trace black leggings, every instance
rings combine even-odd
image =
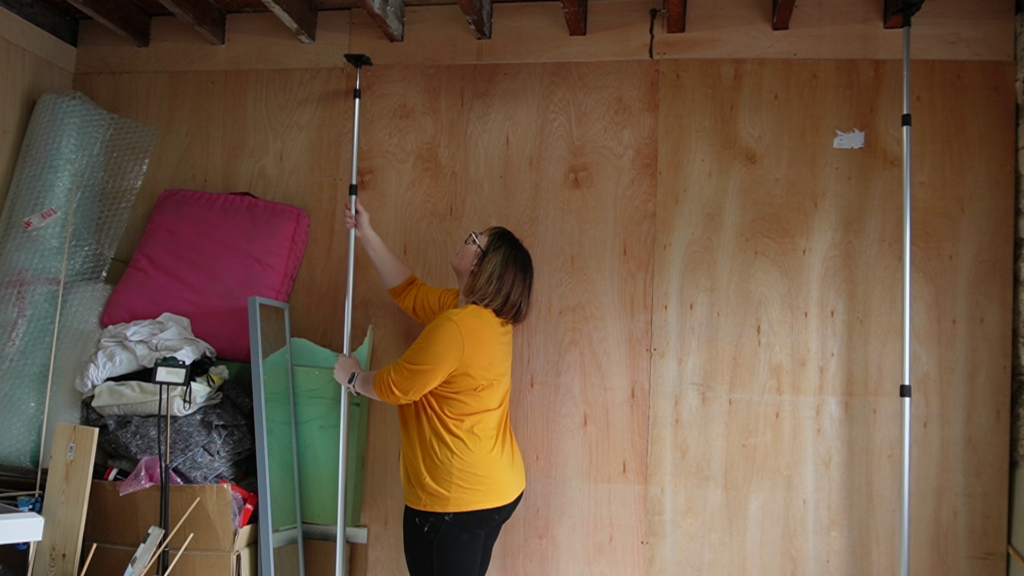
[[[512,503],[500,507],[475,511],[451,513],[424,512],[405,506],[403,525],[405,557],[410,576],[484,576],[489,566],[492,550],[502,527],[515,510],[522,498],[521,494]]]

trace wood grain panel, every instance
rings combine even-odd
[[[345,67],[344,55],[349,45],[349,12],[325,12],[319,14],[317,22],[317,41],[313,44],[303,44],[289,28],[275,15],[270,13],[248,14],[228,14],[226,26],[226,43],[222,46],[213,46],[198,36],[188,24],[173,16],[152,18],[151,45],[145,50],[137,49],[101,25],[90,21],[81,22],[79,44],[88,48],[79,51],[76,73],[119,72],[209,71],[216,70],[334,68]]]
[[[328,346],[324,333],[334,335],[335,309],[341,310],[344,291],[344,275],[335,269],[344,244],[342,212],[347,192],[348,153],[341,147],[350,141],[350,91],[345,88],[347,69],[320,69],[296,71],[249,71],[146,74],[78,75],[75,86],[108,110],[156,128],[160,135],[152,159],[115,257],[126,264],[138,242],[153,204],[165,188],[187,188],[215,192],[247,191],[265,199],[291,204],[306,210],[313,219],[306,253],[291,296],[293,334]]]
[[[0,38],[31,52],[46,61],[53,64],[70,73],[75,71],[76,48],[65,43],[5,9],[0,9]]]
[[[695,2],[688,5],[686,33],[657,36],[654,46],[656,58],[673,58],[860,59],[902,59],[902,31],[882,29],[882,2],[878,0],[821,0],[801,4],[794,11],[788,31],[772,31],[772,2],[733,2],[724,11],[719,3]],[[954,2],[929,1],[913,21],[913,58],[918,59],[959,60],[1012,60],[1014,56],[1014,5],[1010,0],[975,0]]]
[[[5,80],[0,83],[0,208],[6,199],[24,137],[35,103],[42,94],[49,92],[61,92],[69,90],[72,84],[72,74],[32,52],[0,37],[0,76]]]
[[[85,523],[99,432],[97,428],[59,423],[55,427],[52,442],[53,449],[49,463],[42,513],[45,523],[42,541],[38,545],[32,572],[32,576],[74,576],[78,571]]]
[[[914,282],[914,451],[912,464],[918,489],[912,494],[912,522],[919,526],[912,539],[912,569],[921,573],[1003,574],[1006,569],[1009,463],[1010,359],[1014,220],[1015,122],[1014,66],[1010,63],[949,64],[922,63],[916,67],[913,138],[915,159]]]
[[[647,383],[655,169],[656,76],[653,65],[616,64],[594,65],[411,67],[374,67],[365,73],[361,196],[380,234],[425,280],[444,286],[455,285],[448,263],[467,231],[499,223],[519,234],[534,256],[536,278],[532,316],[517,332],[512,405],[513,425],[526,461],[528,487],[522,506],[504,532],[494,559],[494,574],[620,574],[640,571],[646,441]],[[402,495],[398,474],[397,420],[391,408],[374,405],[369,432],[368,492],[363,514],[370,528],[368,574],[401,574],[404,568],[401,544]],[[393,361],[420,330],[387,300],[363,257],[359,277],[365,290],[356,300],[383,329],[375,347],[375,366]]]
[[[646,573],[740,574],[857,574],[885,572],[898,557],[899,442],[901,161],[899,127],[901,76],[897,62],[749,62],[663,63],[659,161],[658,235],[655,274]],[[913,515],[913,569],[925,573],[995,573],[1001,567],[1006,523],[1008,367],[1009,301],[1013,179],[1012,65],[984,63],[937,63],[917,67],[915,126],[922,126],[914,166],[926,167],[917,178],[915,231],[915,374],[923,383],[916,391]],[[868,142],[864,150],[834,150],[830,144],[836,130],[864,129]],[[946,233],[945,243],[960,259],[928,245],[929,228]],[[933,317],[932,292],[949,313]],[[932,224],[936,212],[948,215]]]
[[[99,72],[332,67],[343,66],[341,55],[346,52],[368,53],[378,65],[551,62],[623,60],[646,60],[651,47],[649,10],[664,7],[658,0],[604,0],[588,4],[586,37],[569,37],[566,32],[564,16],[557,2],[495,2],[492,38],[484,43],[476,39],[456,5],[407,6],[403,42],[390,43],[363,10],[320,12],[317,43],[303,46],[267,14],[233,14],[228,16],[227,45],[221,49],[203,44],[187,27],[171,18],[154,18],[151,47],[140,51],[100,26],[82,22],[77,72]],[[772,31],[770,1],[759,2],[692,2],[687,6],[687,33],[667,34],[664,19],[657,20],[653,50],[657,59],[713,59],[730,58],[785,59],[900,59],[902,55],[902,32],[882,29],[880,0],[823,0],[798,7],[787,31]],[[1012,0],[977,0],[970,2],[930,2],[914,20],[914,59],[1010,61],[1014,59],[1014,10]]]

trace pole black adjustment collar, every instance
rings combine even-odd
[[[902,126],[907,127],[911,126],[911,120],[912,122],[911,114],[907,113],[909,114],[903,114],[902,117]]]
[[[372,66],[372,62],[369,56],[362,54],[345,54],[344,57],[349,63],[358,69],[364,66]]]
[[[900,385],[900,398],[911,398],[911,385]]]

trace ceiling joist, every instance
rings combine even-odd
[[[214,45],[225,45],[226,15],[224,11],[210,0],[160,0],[161,4],[177,17],[191,26],[207,41]]]
[[[685,27],[687,0],[666,0],[666,25],[668,33],[681,33],[685,31]]]
[[[405,5],[403,0],[359,0],[359,4],[367,13],[389,40],[393,42],[402,42],[404,35],[404,17]],[[489,18],[488,20],[488,34],[489,32]]]
[[[570,36],[586,36],[587,11],[587,0],[561,0],[562,8],[569,31]]]
[[[772,26],[773,30],[788,30],[790,26],[790,22],[795,6],[796,0],[773,0],[773,17]]]
[[[77,46],[78,28],[78,20],[70,13],[59,9],[56,5],[38,0],[0,0],[0,6],[7,9],[28,22],[49,33],[64,42],[72,46]]]
[[[458,3],[477,39],[490,39],[491,35],[492,7],[492,0],[458,0]]]
[[[149,45],[150,40],[151,18],[135,2],[123,2],[107,0],[66,0],[72,5],[115,32],[140,47],[145,47]]]
[[[272,12],[278,16],[297,36],[302,43],[313,43],[315,40],[317,20],[317,11],[309,0],[263,0],[263,4]]]

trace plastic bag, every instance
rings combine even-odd
[[[159,461],[157,456],[147,456],[142,459],[134,470],[127,479],[118,483],[119,492],[121,496],[148,488],[148,487],[161,484],[160,477],[160,470]],[[172,470],[170,473],[170,484],[176,484],[181,485],[182,483]]]

